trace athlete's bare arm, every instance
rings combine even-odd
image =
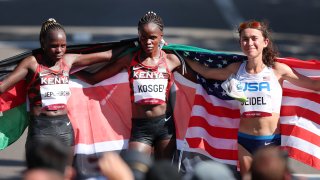
[[[171,71],[172,71],[178,67],[181,66],[181,63],[178,57],[174,54],[167,54],[167,64],[170,70]]]
[[[232,74],[237,72],[241,63],[242,62],[232,63],[224,68],[213,68],[207,67],[195,61],[189,59],[185,59],[187,63],[193,70],[197,72],[203,76],[208,79],[225,80]]]
[[[11,73],[4,79],[0,85],[0,94],[1,94],[6,91],[18,82],[24,79],[27,75],[29,71],[35,72],[36,69],[38,64],[34,56],[30,56],[26,58],[19,63],[12,73]]]
[[[301,87],[313,90],[318,91],[320,90],[320,81],[318,80],[312,79],[299,73],[287,65],[282,63],[276,62],[274,68],[276,75],[280,77],[280,81],[286,80],[293,84],[294,84]]]
[[[96,72],[95,73],[91,73],[83,70],[78,72],[73,75],[77,76],[80,79],[90,84],[95,84],[101,81],[111,77],[115,75],[121,71],[123,69],[129,66],[130,64],[132,55],[130,54],[127,55],[114,61],[113,63],[109,64],[108,64]]]
[[[107,51],[100,52],[87,54],[67,54],[64,56],[68,59],[67,62],[70,66],[85,66],[101,62],[109,62],[116,58],[125,50],[130,46],[128,45],[129,46],[116,47],[118,48],[111,49]]]

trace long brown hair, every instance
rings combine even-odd
[[[263,49],[262,58],[263,62],[266,66],[270,67],[274,66],[275,60],[276,62],[276,57],[278,57],[279,53],[277,49],[273,43],[271,35],[271,31],[269,28],[268,23],[254,20],[249,20],[239,24],[238,30],[239,36],[241,36],[241,32],[245,29],[247,28],[251,28],[259,30],[262,32],[263,37],[269,39],[269,42],[267,46]]]

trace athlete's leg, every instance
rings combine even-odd
[[[159,140],[159,141],[155,143],[155,159],[167,159],[171,160],[172,159],[176,149],[176,142],[175,137],[171,137],[173,138],[163,140]]]
[[[240,173],[243,178],[249,171],[252,163],[252,154],[249,153],[242,145],[238,144],[238,157],[240,168]]]
[[[243,176],[250,170],[252,162],[252,156],[259,148],[272,145],[272,146],[281,144],[281,138],[279,134],[264,136],[255,136],[239,132],[238,133],[238,156],[240,167],[240,171],[242,176]]]
[[[136,141],[132,141],[130,142],[129,143],[129,150],[133,150],[144,153],[150,155],[151,155],[152,150],[152,146],[141,142]]]
[[[152,122],[154,121],[147,119],[133,119],[132,121],[131,138],[130,136],[129,146],[129,150],[133,150],[147,154],[147,155],[151,155],[153,143],[152,144],[153,139],[153,135]]]

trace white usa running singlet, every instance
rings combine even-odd
[[[247,62],[245,60],[241,65],[237,73],[237,78],[240,82],[244,92],[247,98],[247,101],[243,103],[240,103],[240,112],[242,117],[263,117],[272,116],[272,113],[280,113],[280,110],[282,98],[282,88],[277,79],[274,73],[272,68],[266,66],[260,73],[254,74],[250,74],[246,72],[246,66]]]

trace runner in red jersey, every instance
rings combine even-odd
[[[86,72],[80,72],[75,74],[81,79],[91,84],[97,83],[118,73],[125,68],[128,72],[131,91],[132,125],[131,136],[129,144],[129,149],[137,150],[144,153],[151,154],[153,150],[156,159],[172,158],[176,146],[175,137],[175,127],[172,113],[172,109],[169,102],[169,93],[173,77],[172,72],[182,64],[179,59],[175,54],[168,52],[166,53],[160,49],[163,41],[163,22],[160,16],[153,12],[149,12],[140,19],[138,24],[139,44],[140,49],[136,52],[130,53],[120,58],[93,74]]]
[[[160,52],[159,60],[155,66],[150,66],[144,65],[141,61],[140,57],[141,53],[140,49],[135,55],[132,60],[128,70],[129,74],[129,80],[131,88],[131,96],[132,102],[139,104],[146,105],[151,105],[162,104],[166,103],[168,96],[169,91],[172,84],[173,75],[168,68],[166,61],[166,53],[163,51]]]
[[[86,66],[95,63],[101,62],[111,58],[116,50],[112,50],[103,52],[81,55],[82,54],[66,54],[66,34],[63,26],[56,22],[55,19],[50,18],[42,24],[40,35],[40,42],[42,50],[41,54],[38,56],[30,56],[22,60],[14,70],[14,71],[7,76],[0,85],[0,94],[6,91],[18,82],[26,78],[28,85],[28,96],[30,103],[30,117],[26,147],[27,148],[31,140],[45,139],[49,136],[54,136],[62,140],[67,145],[72,147],[74,143],[74,134],[72,126],[67,115],[67,103],[68,99],[71,94],[68,84],[69,84],[69,73],[70,69],[73,65],[80,66]]]

